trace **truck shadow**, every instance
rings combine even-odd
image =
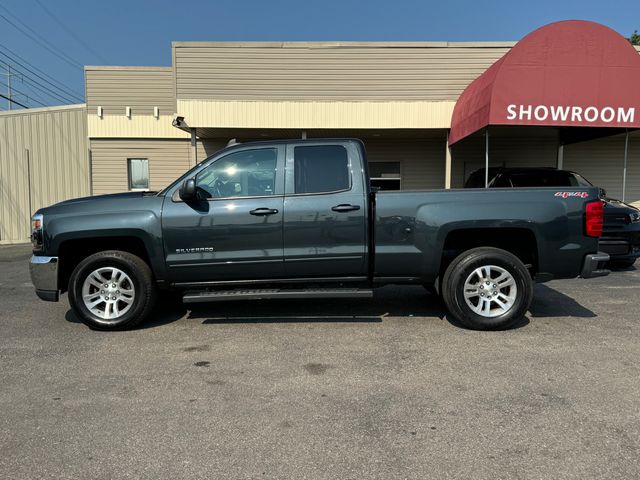
[[[277,323],[381,323],[388,317],[421,317],[444,320],[457,327],[463,327],[448,316],[441,300],[438,296],[427,293],[422,287],[402,286],[389,286],[376,290],[373,299],[283,300],[271,300],[240,302],[228,302],[196,304],[187,306],[181,303],[178,298],[170,297],[161,300],[148,320],[138,328],[142,330],[166,325],[184,318],[198,320],[204,325]],[[569,316],[585,318],[596,317],[595,313],[581,305],[572,298],[546,285],[536,285],[534,299],[530,308],[530,316],[534,318]],[[82,323],[70,309],[65,316],[66,320],[72,323]],[[527,326],[530,322],[529,318],[525,317],[509,329],[517,329]]]
[[[430,295],[421,287],[387,287],[377,290],[372,299],[289,300],[268,300],[252,302],[234,302],[213,304],[191,305],[188,319],[202,319],[203,324],[268,323],[382,323],[385,317],[431,317],[444,318],[446,312],[438,297]]]
[[[555,317],[565,316],[583,318],[592,318],[597,316],[594,312],[583,306],[571,297],[552,288],[544,284],[536,284],[534,292],[534,297],[531,305],[529,311],[532,317],[536,318]]]

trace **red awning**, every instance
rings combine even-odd
[[[569,127],[640,128],[640,55],[626,39],[608,27],[589,21],[562,21],[539,28],[525,37],[466,88],[457,101],[453,112],[449,142],[452,144],[490,125],[528,125]]]

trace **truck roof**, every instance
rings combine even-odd
[[[280,144],[294,144],[317,143],[322,143],[351,142],[362,143],[362,140],[355,138],[309,138],[305,139],[274,139],[234,143],[223,149],[245,146],[262,145],[269,144],[267,145]]]

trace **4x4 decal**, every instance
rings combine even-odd
[[[588,192],[576,191],[558,191],[560,192],[556,192],[554,196],[557,197],[567,198],[572,197],[586,198],[590,195],[589,194]]]

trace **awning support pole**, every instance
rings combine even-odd
[[[449,132],[446,133],[445,150],[445,189],[451,189],[451,180],[452,160],[450,148],[449,143]]]
[[[489,178],[489,132],[488,127],[485,131],[485,188],[488,188]]]
[[[625,135],[625,144],[624,155],[623,172],[622,195],[622,201],[625,202],[626,184],[627,170],[628,152],[629,132],[626,128]]]
[[[563,169],[564,151],[564,144],[561,138],[561,135],[559,130],[558,132],[558,140],[557,157],[557,161],[556,168],[559,170]]]
[[[561,144],[558,146],[557,159],[557,167],[555,167],[559,170],[563,169],[563,162],[564,150],[564,146],[565,145]]]

